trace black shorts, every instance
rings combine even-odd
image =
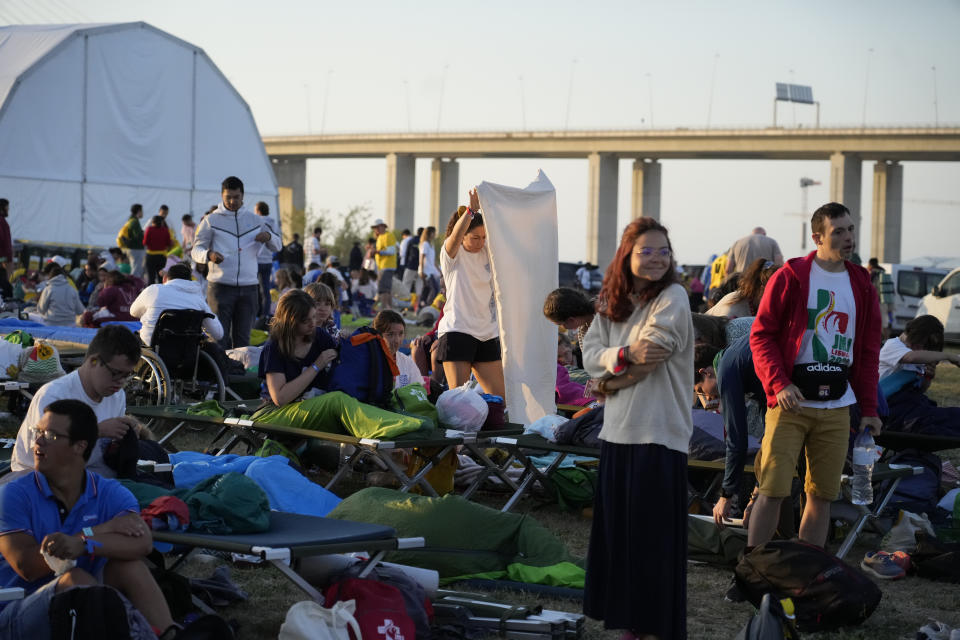
[[[501,359],[499,338],[493,338],[485,341],[481,341],[471,335],[459,332],[447,332],[437,340],[437,356],[439,361],[459,361],[471,363],[497,361]]]

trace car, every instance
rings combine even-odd
[[[576,275],[577,270],[584,266],[584,263],[560,262],[558,265],[558,286],[578,289],[582,289],[580,282]],[[602,286],[603,278],[603,274],[598,268],[594,268],[590,272],[591,293],[599,292]]]
[[[892,280],[894,289],[891,329],[896,332],[902,331],[906,323],[917,315],[921,298],[930,293],[934,286],[938,283],[949,273],[949,269],[943,268],[920,266],[912,264],[896,264],[885,263],[881,265]]]
[[[950,272],[937,284],[933,287],[932,291],[920,300],[916,315],[934,315],[944,324],[946,340],[952,342],[960,342],[960,267]]]

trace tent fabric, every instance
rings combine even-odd
[[[511,421],[528,425],[547,415],[555,414],[556,358],[557,327],[542,315],[543,300],[558,284],[558,236],[556,191],[546,175],[541,170],[534,181],[524,189],[483,182],[477,187],[483,212],[494,283],[494,295],[498,313],[507,406]]]
[[[243,179],[247,204],[263,199],[277,212],[277,184],[250,109],[203,50],[142,22],[121,24],[67,25],[24,25],[0,27],[0,149],[0,193],[11,201],[11,227],[13,238],[111,246],[134,201],[143,204],[147,216],[167,203],[176,221],[185,212],[199,214],[219,201],[220,183],[229,174]]]

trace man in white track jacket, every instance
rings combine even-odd
[[[257,253],[263,245],[272,251],[280,250],[280,237],[264,223],[264,219],[242,206],[244,191],[242,180],[232,176],[222,182],[222,202],[216,210],[204,218],[198,226],[191,255],[195,262],[209,265],[207,300],[213,312],[220,320],[224,333],[220,344],[226,349],[248,346],[250,333],[258,308],[258,272]]]

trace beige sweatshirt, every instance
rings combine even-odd
[[[692,413],[694,375],[693,368],[694,334],[687,292],[680,284],[674,284],[667,287],[658,297],[641,307],[637,307],[625,322],[618,323],[598,314],[584,339],[583,360],[586,370],[595,378],[612,375],[616,366],[618,350],[640,339],[646,339],[672,351],[672,355],[644,379],[632,386],[621,389],[606,400],[603,425],[599,438],[609,442],[623,444],[657,444],[687,454],[693,428]]]

